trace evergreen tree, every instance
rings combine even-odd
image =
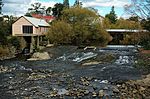
[[[69,0],[64,0],[63,4],[65,8],[69,8]]]
[[[108,18],[111,23],[115,24],[117,20],[117,15],[116,15],[114,10],[114,6],[112,6],[110,13],[105,16],[107,18]]]
[[[74,6],[82,6],[82,2],[79,2],[79,0],[76,0],[74,4]]]
[[[53,11],[52,15],[58,18],[62,15],[62,10],[64,9],[64,5],[60,3],[56,3],[52,9],[52,13]]]

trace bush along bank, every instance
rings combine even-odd
[[[143,74],[149,74],[150,72],[150,53],[146,53],[140,52],[137,56],[137,60],[135,66],[137,68],[141,70]],[[147,50],[147,52],[148,52],[148,51]]]
[[[0,60],[9,59],[15,57],[16,49],[15,47],[11,46],[0,46]]]

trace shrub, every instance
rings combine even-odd
[[[9,54],[9,50],[8,47],[0,46],[0,57],[4,56],[8,54]]]
[[[146,32],[148,33],[142,33],[140,36],[140,45],[145,49],[150,50],[150,32]]]
[[[11,37],[8,38],[8,42],[17,49],[21,48],[20,47],[20,40],[16,37],[11,36]]]

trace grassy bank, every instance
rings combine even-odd
[[[16,49],[12,46],[0,46],[0,60],[11,58],[15,56],[15,51]]]
[[[146,74],[150,73],[150,55],[149,51],[144,50],[146,51],[139,53],[137,57],[137,61],[135,65],[135,67],[139,69],[145,74]]]

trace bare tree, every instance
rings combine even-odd
[[[142,19],[145,19],[150,18],[150,0],[131,0],[131,4],[129,5],[125,5],[125,7],[124,7],[126,12],[132,15],[137,16]]]

